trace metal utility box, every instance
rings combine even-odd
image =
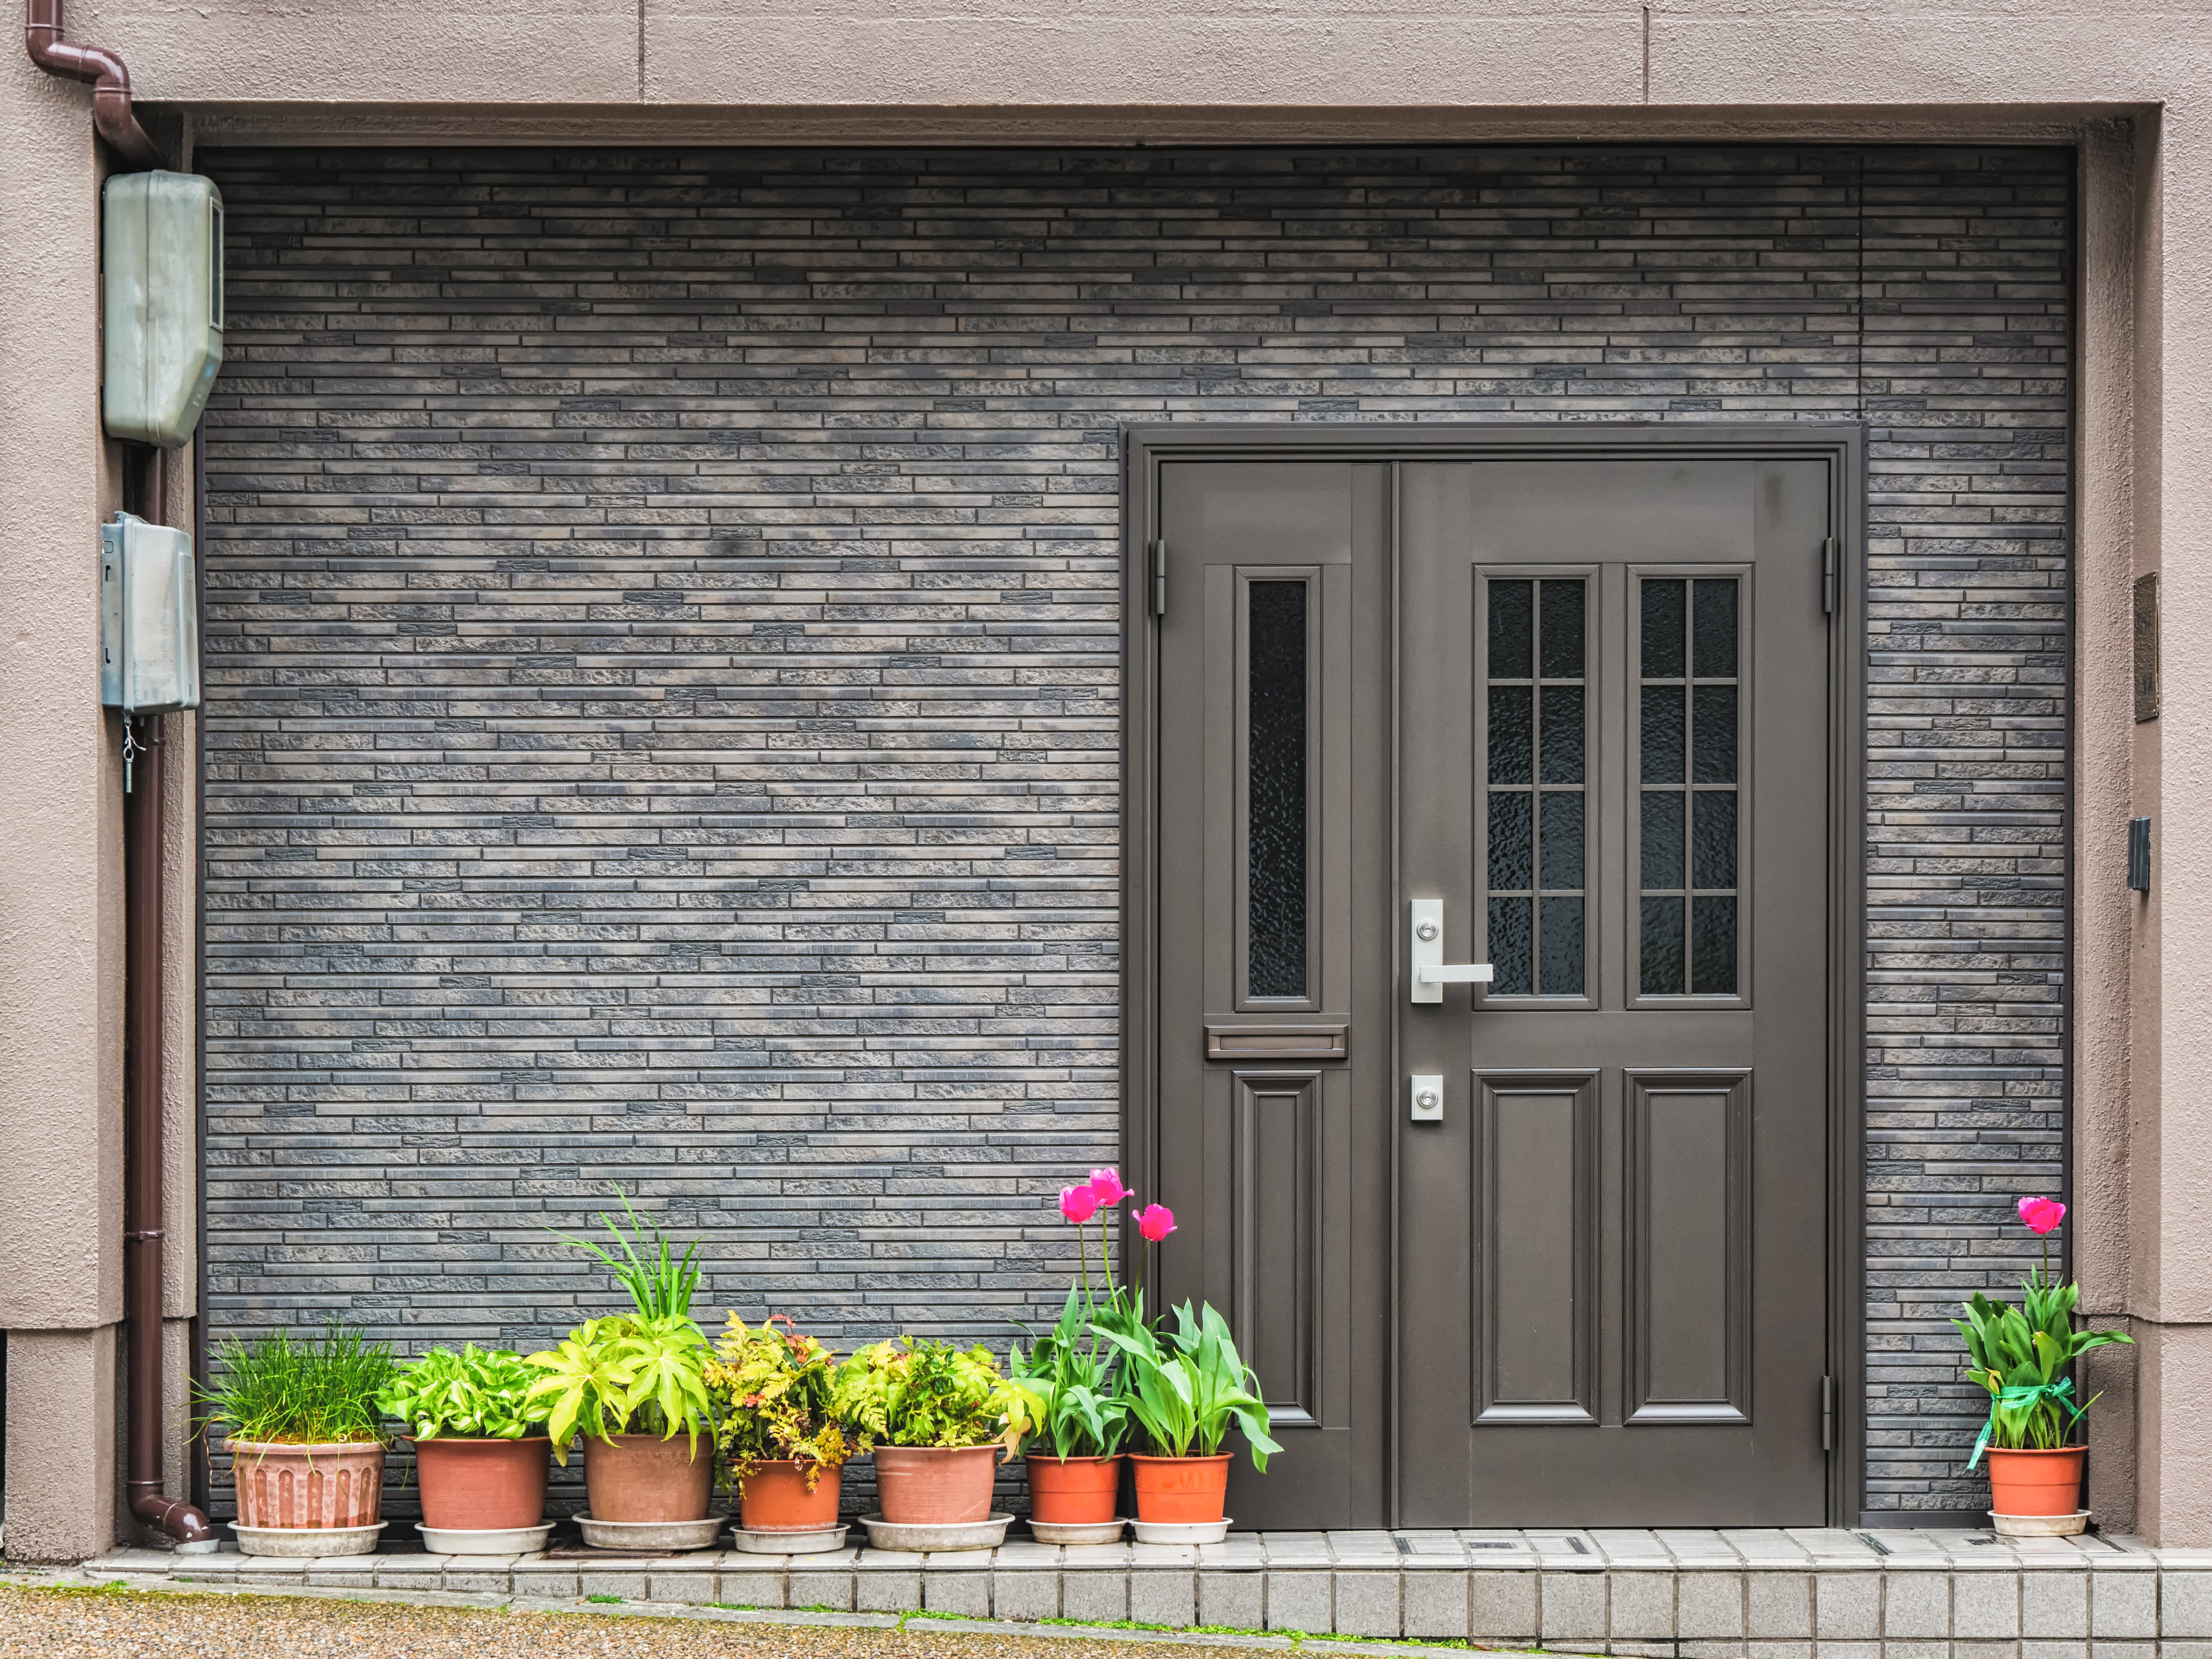
[[[201,702],[196,576],[191,538],[186,533],[120,513],[101,528],[101,702],[137,714],[196,708]]]
[[[189,441],[222,362],[223,324],[222,200],[212,181],[198,175],[155,171],[112,177],[103,193],[103,418],[108,434],[171,449]]]

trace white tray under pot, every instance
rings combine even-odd
[[[365,1526],[347,1528],[257,1528],[232,1523],[242,1554],[298,1559],[373,1554],[386,1522],[381,1522]]]
[[[555,1523],[548,1522],[532,1527],[488,1529],[434,1528],[418,1522],[416,1528],[428,1553],[435,1554],[472,1555],[515,1555],[544,1551]]]
[[[2049,1537],[2077,1535],[2086,1532],[2090,1512],[2082,1510],[2069,1515],[2051,1516],[2008,1516],[1989,1511],[1994,1529],[1999,1535],[2016,1537]]]
[[[1136,1540],[1139,1543],[1165,1545],[1199,1545],[1218,1544],[1225,1541],[1231,1522],[1226,1518],[1217,1522],[1190,1523],[1148,1522],[1140,1519],[1132,1522]]]
[[[1033,1538],[1040,1543],[1058,1546],[1076,1546],[1117,1543],[1121,1541],[1127,1522],[1121,1517],[1102,1522],[1068,1523],[1039,1522],[1032,1516],[1028,1524]]]
[[[983,1521],[948,1524],[894,1523],[878,1516],[862,1516],[861,1524],[867,1529],[872,1546],[877,1549],[921,1553],[985,1550],[999,1547],[1013,1517],[1011,1514],[993,1514]]]
[[[627,1522],[596,1520],[586,1514],[576,1516],[585,1543],[592,1547],[635,1552],[686,1552],[713,1547],[730,1518],[724,1514],[692,1521]]]
[[[730,1534],[733,1548],[748,1553],[778,1555],[811,1554],[837,1550],[844,1547],[848,1527],[842,1523],[831,1527],[806,1529],[750,1531],[741,1527],[732,1527]]]

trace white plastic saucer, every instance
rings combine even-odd
[[[1148,1522],[1139,1519],[1132,1523],[1139,1543],[1172,1545],[1196,1545],[1218,1544],[1225,1540],[1231,1522],[1225,1517],[1222,1521],[1196,1523],[1176,1523]]]

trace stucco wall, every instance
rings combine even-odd
[[[1549,138],[2065,138],[2132,123],[2136,189],[2118,212],[2132,231],[2119,348],[2089,350],[2084,392],[2125,431],[2082,458],[2135,565],[2166,572],[2167,719],[2132,731],[2126,768],[2084,772],[2076,839],[2087,868],[2103,868],[2114,787],[2157,820],[2160,889],[2142,908],[2083,906],[2081,949],[2101,951],[2123,915],[2130,932],[2125,979],[2100,959],[2076,988],[2084,1030],[2127,997],[2123,1033],[2094,1051],[2101,1091],[2078,1123],[2084,1168],[2104,1172],[2083,1207],[2124,1194],[2129,1225],[2117,1237],[2085,1213],[2081,1258],[2103,1313],[2165,1327],[2165,1346],[2212,1334],[2212,1239],[2202,1226],[2212,1109],[2195,1084],[2212,1061],[2199,940],[2209,917],[2204,639],[2212,638],[2209,447],[2201,389],[2212,383],[2211,141],[2203,124],[2212,17],[2153,3],[1759,0],[1530,0],[1510,9],[1391,7],[1387,15],[1338,0],[1283,0],[1254,13],[1236,1],[1085,9],[1081,27],[963,5],[858,8],[842,0],[777,13],[727,0],[446,4],[418,0],[331,9],[75,0],[71,30],[121,48],[143,96],[177,100],[198,132],[295,143],[633,140],[886,142],[991,135],[1025,141]],[[4,289],[0,427],[12,538],[0,558],[79,546],[104,487],[86,376],[64,373],[27,400],[13,366],[40,341],[82,331],[77,301],[90,293],[91,156],[82,90],[51,84],[11,52],[0,95],[11,232],[0,253],[33,279]],[[34,954],[10,985],[11,1109],[46,1138],[32,1159],[87,1170],[88,1213],[112,1200],[113,1139],[97,1106],[120,1085],[110,1046],[120,988],[82,965],[120,952],[111,896],[89,937],[69,921],[87,888],[118,890],[111,804],[60,769],[28,772],[58,815],[7,865],[9,916],[33,921]],[[2139,1525],[2151,1535],[2212,1541],[2212,1475],[2198,1438],[2178,1429]],[[74,650],[81,624],[34,603],[13,611],[9,670],[35,693],[46,662]],[[2212,1409],[2212,1363],[2145,1372],[2144,1425],[2197,1424]],[[112,1314],[113,1226],[96,1221],[76,1289],[40,1292]],[[2085,742],[2117,740],[2094,703],[2112,689],[2083,671],[2076,686]],[[725,41],[692,79],[666,42]],[[2082,663],[2119,648],[2084,612]],[[52,726],[23,738],[44,761]],[[2100,1436],[2125,1405],[2100,1407]]]
[[[230,208],[234,359],[210,412],[210,1293],[219,1330],[349,1309],[407,1340],[548,1336],[590,1283],[547,1240],[619,1178],[707,1236],[717,1299],[793,1310],[845,1340],[905,1322],[999,1340],[1065,1273],[1049,1192],[1114,1151],[1117,425],[1158,419],[1857,419],[1872,423],[1870,1277],[1872,1504],[1960,1510],[1979,1499],[1956,1467],[1973,1417],[1946,1316],[1967,1288],[2002,1285],[2023,1259],[2012,1198],[2057,1188],[2063,939],[2068,158],[2052,152],[1750,152],[824,155],[206,154]]]

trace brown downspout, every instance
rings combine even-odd
[[[162,1421],[163,1228],[164,1212],[162,938],[163,921],[163,752],[156,717],[126,718],[126,732],[135,749],[125,823],[125,1283],[126,1316],[127,1492],[131,1513],[187,1545],[212,1545],[214,1528],[198,1510],[163,1492]],[[161,168],[166,159],[135,118],[127,69],[112,52],[63,40],[62,0],[26,0],[25,45],[31,61],[51,74],[92,82],[94,128],[118,155],[124,171]],[[141,518],[166,524],[167,451],[150,446],[143,450],[135,502]]]
[[[164,750],[158,716],[129,717],[136,747],[131,788],[125,797],[125,1281],[128,1377],[127,1492],[131,1513],[185,1544],[213,1543],[215,1530],[200,1510],[163,1492],[162,1354],[164,1289],[163,884]],[[167,452],[147,446],[137,492],[139,516],[165,524]]]
[[[133,111],[128,70],[117,56],[100,47],[67,42],[63,37],[63,0],[26,0],[25,44],[30,60],[49,74],[94,83],[93,120],[96,130],[129,165],[125,170],[160,169],[167,164],[161,152],[143,129]]]

